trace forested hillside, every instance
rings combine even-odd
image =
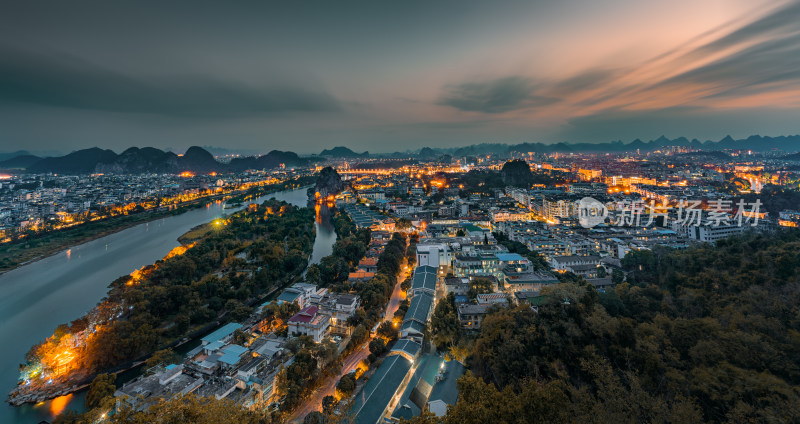
[[[496,312],[485,319],[479,335],[470,341],[467,361],[472,371],[459,380],[460,398],[443,421],[449,423],[530,422],[590,422],[599,423],[654,422],[799,422],[800,414],[800,231],[791,231],[768,236],[754,235],[681,251],[632,252],[622,260],[628,281],[605,293],[577,284],[558,284],[546,290],[552,300],[535,311],[526,306]],[[429,415],[417,418],[416,422],[437,421]]]

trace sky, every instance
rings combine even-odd
[[[64,152],[96,146],[120,151],[131,146],[151,146],[179,151],[196,144],[259,152],[277,149],[309,154],[342,144],[358,151],[389,152],[490,142],[598,142],[684,136],[697,139],[800,134],[800,1],[752,0],[455,1],[349,2],[323,1],[56,1],[0,2],[0,152],[20,149]]]

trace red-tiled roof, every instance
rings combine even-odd
[[[349,273],[348,279],[362,279],[373,278],[375,274],[374,272],[369,272],[358,270],[359,271]]]
[[[296,314],[289,319],[289,322],[299,322],[308,323],[312,321],[318,310],[317,306],[310,306],[301,310]]]
[[[360,260],[358,265],[363,266],[373,266],[377,265],[377,259],[375,258],[367,258],[365,257]]]

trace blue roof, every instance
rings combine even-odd
[[[278,296],[277,300],[279,301],[290,302],[288,303],[295,302],[301,295],[301,293],[293,290],[287,290],[289,289],[285,290]]]
[[[413,357],[417,356],[421,349],[421,345],[413,340],[407,339],[401,339],[396,342],[392,348],[390,353],[393,352],[403,352]]]
[[[233,333],[236,329],[240,329],[243,325],[236,323],[229,323],[224,326],[207,335],[201,339],[204,344],[212,343],[212,342],[220,340],[228,336]]]
[[[427,323],[433,304],[433,296],[426,292],[422,292],[417,294],[412,298],[404,318],[404,322],[411,320],[415,320],[423,324]]]
[[[224,347],[223,351],[226,353],[232,353],[238,355],[245,353],[248,349],[242,346],[234,344]]]
[[[376,424],[409,371],[411,367],[411,362],[400,354],[386,357],[373,375],[367,382],[361,392],[355,398],[352,410],[355,424]]]
[[[223,347],[225,345],[224,344],[221,340],[217,340],[206,345],[204,348],[209,351],[214,351],[219,349]]]
[[[497,257],[499,261],[507,262],[512,261],[523,261],[526,259],[520,255],[516,253],[499,253],[495,255]]]
[[[427,402],[427,395],[431,392],[431,388],[435,383],[435,378],[443,361],[442,358],[436,355],[426,355],[420,359],[420,361],[414,374],[411,378],[394,411],[392,416],[396,418],[410,419],[419,415]]]
[[[444,379],[439,381],[434,385],[429,397],[429,402],[436,400],[441,400],[448,405],[453,405],[456,403],[458,394],[457,380],[465,371],[465,367],[457,361],[449,361],[445,363],[444,372]]]
[[[401,332],[407,331],[408,330],[412,330],[416,332],[421,334],[424,333],[424,328],[425,328],[424,324],[414,320],[405,320],[401,328]]]
[[[436,268],[428,266],[421,266],[416,268],[413,274],[411,288],[412,291],[416,289],[426,289],[432,291],[436,291],[437,276],[437,272]]]
[[[432,266],[424,265],[415,268],[414,273],[420,272],[433,273],[435,274],[437,272],[437,268]]]
[[[219,359],[219,361],[229,365],[235,365],[239,362],[240,358],[240,356],[239,355],[232,352],[225,352]]]

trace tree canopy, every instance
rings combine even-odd
[[[581,281],[553,285],[541,292],[550,300],[536,310],[526,306],[499,310],[487,315],[466,359],[472,371],[459,381],[460,397],[443,421],[449,423],[522,422],[793,422],[800,419],[800,265],[800,231],[786,231],[772,236],[754,235],[721,241],[715,246],[699,246],[686,250],[631,251],[622,262],[628,280],[603,294]],[[440,302],[434,313],[434,338],[441,336],[435,325],[448,304]]]

